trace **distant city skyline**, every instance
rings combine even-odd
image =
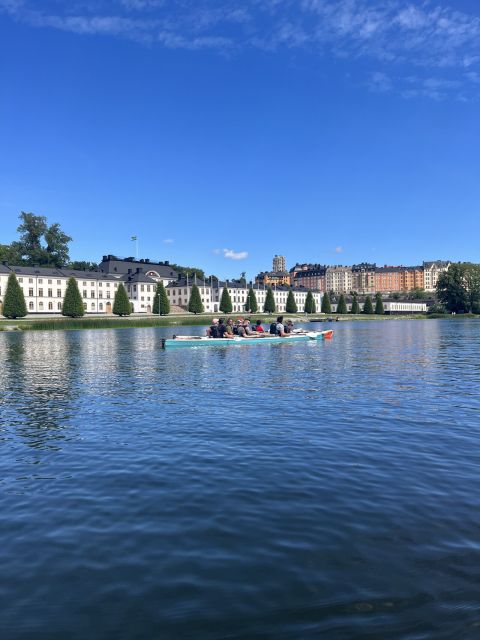
[[[105,0],[71,3],[0,0],[0,54],[3,60],[0,108],[0,244],[15,240],[20,210],[46,216],[72,236],[71,259],[98,262],[105,252],[126,257],[137,256],[195,266],[223,278],[269,270],[274,254],[284,255],[289,263],[353,264],[366,261],[379,265],[420,264],[425,260],[480,261],[477,238],[480,233],[480,125],[478,115],[480,92],[480,5],[472,0],[442,0],[413,4],[407,0],[325,0],[305,3],[246,0],[242,3],[186,0],[182,3]]]

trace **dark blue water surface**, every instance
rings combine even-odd
[[[173,329],[140,329],[0,334],[0,531],[0,639],[188,639],[243,638],[299,639],[480,638],[480,323],[474,320],[404,321],[336,322],[334,339],[328,342],[161,350],[161,339]]]

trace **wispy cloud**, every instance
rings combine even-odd
[[[479,90],[477,79],[480,69],[480,16],[458,11],[453,0],[339,0],[243,0],[241,4],[234,0],[183,0],[175,2],[164,0],[83,0],[65,4],[52,0],[39,3],[34,0],[0,0],[0,12],[34,27],[54,28],[82,35],[116,36],[159,45],[173,49],[199,50],[212,49],[222,53],[257,48],[272,52],[302,50],[319,57],[332,56],[353,61],[362,60],[372,65],[372,69],[366,80],[356,79],[375,92],[394,93],[405,97],[422,96],[437,99],[469,92],[476,95]],[[408,82],[403,76],[417,78],[419,82]]]
[[[163,243],[167,245],[175,243],[174,242],[174,240],[170,238],[168,238],[163,240]]]
[[[230,249],[223,249],[222,252],[223,250],[224,257],[229,259],[236,260],[242,260],[247,258],[248,256],[248,252],[244,251],[236,252],[234,250]]]
[[[341,246],[337,246],[335,249],[335,253],[339,254],[344,252],[344,248]]]

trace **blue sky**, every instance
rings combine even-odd
[[[300,260],[343,265],[365,260],[385,264],[415,264],[436,258],[479,261],[478,238],[480,231],[480,4],[475,0],[444,0],[408,2],[404,0],[97,0],[0,0],[0,243],[14,240],[21,209],[43,215],[72,235],[71,258],[98,261],[104,253],[134,255],[133,234],[139,237],[139,256],[200,266],[222,277],[235,277],[245,270],[249,277],[270,267],[274,253],[286,255],[288,267]]]

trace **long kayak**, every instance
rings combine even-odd
[[[222,346],[252,344],[270,344],[290,342],[306,342],[312,340],[318,340],[329,339],[333,337],[333,330],[326,331],[313,331],[297,333],[293,333],[284,337],[267,334],[259,334],[253,337],[242,337],[236,336],[229,338],[214,338],[198,336],[174,336],[170,339],[162,339],[162,348],[201,346]]]

